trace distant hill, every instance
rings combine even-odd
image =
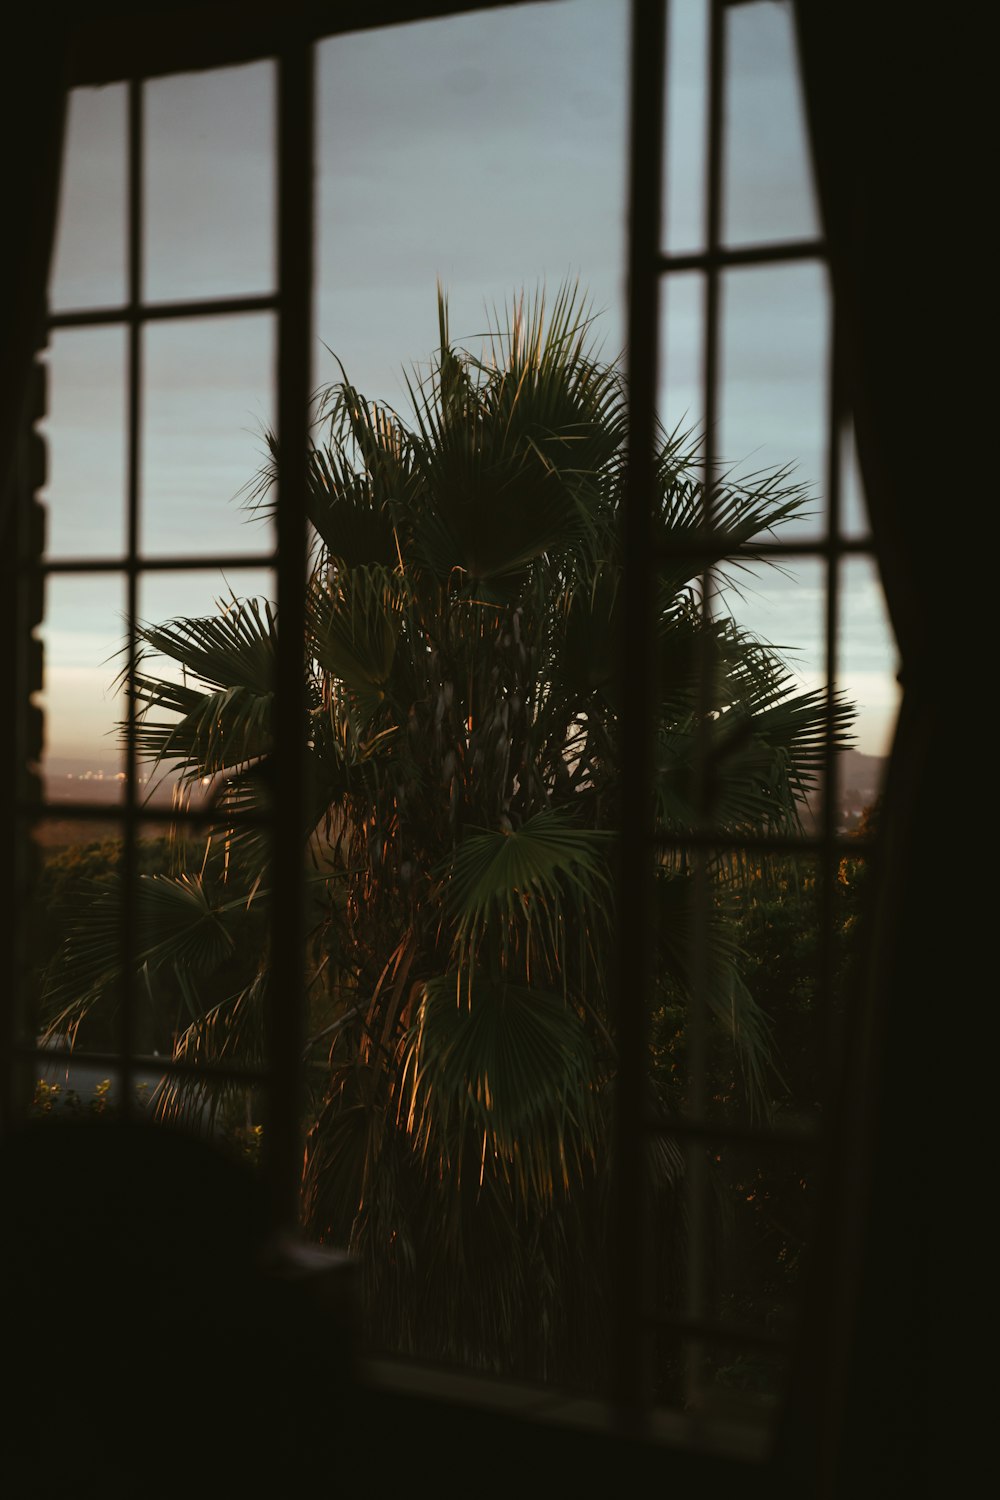
[[[876,801],[881,791],[888,762],[886,757],[874,756],[850,749],[841,753],[837,758],[838,774],[838,831],[848,832],[856,828],[864,811]],[[810,799],[809,808],[803,819],[807,832],[815,832],[819,826],[822,793],[818,790]]]
[[[839,758],[841,802],[846,802],[854,792],[861,800],[862,806],[870,805],[877,797],[881,789],[887,764],[886,757],[867,755],[849,748]]]

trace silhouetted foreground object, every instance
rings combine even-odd
[[[318,1431],[325,1445],[336,1441],[352,1377],[347,1261],[312,1250],[295,1251],[270,1240],[263,1189],[251,1172],[194,1136],[162,1127],[85,1119],[70,1123],[32,1122],[0,1147],[0,1188],[3,1216],[0,1274],[6,1292],[2,1342],[10,1375],[0,1427],[5,1474],[18,1474],[18,1493],[142,1494],[257,1493],[265,1475],[274,1494],[294,1494],[309,1480]]]

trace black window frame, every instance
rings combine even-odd
[[[276,566],[283,640],[278,679],[285,733],[276,748],[284,795],[273,822],[277,891],[273,989],[301,993],[299,820],[286,799],[301,790],[295,728],[301,681],[298,658],[306,529],[302,496],[309,413],[311,320],[312,47],[319,38],[453,13],[497,8],[503,0],[475,4],[347,5],[333,18],[283,20],[259,6],[238,41],[211,27],[203,37],[182,39],[155,24],[111,39],[108,22],[98,20],[78,54],[74,85],[129,81],[130,251],[128,308],[60,313],[50,319],[50,328],[120,322],[129,330],[129,540],[125,571],[129,589],[130,661],[134,663],[137,578],[146,568],[218,567],[220,557],[143,560],[137,554],[139,424],[138,342],[142,325],[151,320],[270,310],[279,318],[278,428],[282,458],[276,553],[221,561]],[[640,999],[649,962],[648,882],[642,879],[653,838],[647,814],[650,606],[655,563],[648,536],[648,492],[656,389],[659,289],[663,276],[695,270],[704,274],[706,291],[706,470],[714,471],[713,422],[718,390],[719,278],[726,267],[805,260],[830,262],[823,239],[733,249],[720,242],[725,13],[743,0],[712,0],[707,239],[704,251],[687,255],[662,254],[660,202],[666,1],[634,0],[631,97],[628,377],[632,404],[626,544],[628,634],[623,762],[628,793],[623,830],[619,985],[622,1052],[616,1156],[619,1196],[617,1290],[620,1336],[612,1411],[599,1417],[595,1403],[569,1403],[582,1421],[652,1438],[664,1425],[654,1420],[647,1368],[650,1331],[642,1161],[646,1141],[661,1130],[685,1137],[692,1152],[707,1138],[705,1120],[657,1122],[643,1109],[644,1019]],[[141,80],[173,72],[220,67],[274,56],[279,72],[279,267],[274,295],[148,306],[139,297]],[[835,866],[845,848],[862,855],[869,846],[836,835],[832,689],[837,677],[838,569],[846,555],[877,556],[873,542],[839,534],[840,454],[849,418],[838,316],[834,313],[830,354],[826,537],[813,543],[775,543],[768,550],[781,557],[820,557],[826,568],[827,761],[820,833],[794,843],[795,852],[815,853],[825,874],[821,887],[825,931],[829,931]],[[270,1010],[272,1125],[268,1170],[276,1222],[294,1225],[299,1158],[298,1105],[301,1089],[302,1013],[276,1004]],[[126,891],[135,883],[135,741],[129,732],[126,770],[124,875]],[[28,551],[20,564],[26,580],[48,573],[120,570],[119,560],[40,564]],[[695,1305],[674,1330],[689,1338],[738,1342],[731,1329],[712,1328]],[[133,1006],[124,1005],[120,1065],[125,1101],[134,1067]],[[686,841],[695,860],[715,843],[707,827]],[[45,805],[25,798],[18,811],[27,823],[45,815]],[[85,803],[59,806],[60,816],[86,818],[94,809]],[[470,1376],[460,1379],[487,1401],[490,1383]],[[126,961],[135,937],[127,904],[123,940]],[[553,1403],[526,1392],[519,1411]],[[829,951],[821,971],[827,1000],[832,982]],[[418,1372],[400,1377],[397,1389],[425,1379]],[[440,1399],[451,1401],[455,1386],[444,1377]],[[383,1362],[378,1379],[394,1384]]]

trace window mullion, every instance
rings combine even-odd
[[[703,380],[703,408],[705,416],[702,533],[707,546],[715,535],[720,321],[720,259],[725,60],[725,14],[721,0],[711,0],[709,25],[708,140],[705,240],[705,322]],[[708,1102],[708,965],[712,896],[709,849],[693,850],[693,909],[690,995],[688,1005],[689,1110],[695,1121],[706,1118]],[[695,766],[695,800],[701,833],[712,834],[716,798],[708,775],[715,667],[712,622],[715,570],[708,562],[700,574],[701,610],[706,628],[700,633],[699,704]],[[708,1174],[704,1144],[693,1138],[685,1141],[685,1176],[688,1223],[684,1311],[694,1328],[705,1320]],[[696,1412],[700,1404],[703,1350],[700,1340],[692,1339],[687,1346],[685,1365],[686,1403]]]
[[[300,1116],[302,1093],[305,1006],[302,832],[305,828],[303,723],[306,707],[303,672],[303,646],[305,626],[306,513],[311,375],[313,265],[313,47],[304,39],[290,42],[280,55],[278,97],[279,249],[277,560],[278,637],[276,659],[274,769],[272,788],[272,928],[267,1023],[271,1070],[267,1146],[267,1161],[276,1224],[291,1231],[298,1222],[298,1180],[301,1167]]]
[[[632,15],[628,328],[629,437],[623,540],[622,723],[622,793],[618,920],[617,1006],[618,1060],[614,1146],[617,1352],[614,1398],[620,1424],[627,1430],[646,1430],[651,1403],[650,1338],[644,1319],[650,1278],[650,1251],[643,1116],[648,1085],[646,1046],[651,937],[650,827],[652,631],[653,559],[650,497],[655,484],[656,398],[657,381],[666,4],[634,0]]]
[[[127,406],[126,583],[127,641],[126,750],[121,878],[122,960],[120,1030],[120,1061],[121,1112],[126,1119],[134,1113],[135,973],[138,955],[137,910],[137,705],[135,686],[138,663],[138,552],[141,474],[142,244],[143,195],[143,82],[133,77],[128,84],[127,191],[127,269],[128,281]]]

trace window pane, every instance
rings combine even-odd
[[[727,40],[725,166],[722,237],[725,243],[736,244],[812,237],[819,233],[803,105],[798,74],[792,6],[784,0],[759,0],[755,3],[729,7],[726,12]]]
[[[35,1065],[36,1080],[32,1114],[58,1114],[65,1118],[74,1117],[113,1116],[119,1109],[122,1095],[120,1072],[106,1061],[88,1059],[86,1042],[81,1037],[70,1058],[64,1054],[65,1043],[58,1043],[59,1055],[39,1060]],[[134,1099],[141,1112],[150,1109],[163,1075],[154,1066],[139,1066],[134,1073]],[[100,1027],[95,1018],[87,1034],[92,1040],[94,1049],[102,1052],[114,1049],[113,1026]]]
[[[249,508],[243,490],[263,468],[267,451],[265,434],[273,425],[273,319],[268,315],[147,324],[143,334],[143,411],[141,551],[150,555],[266,552],[273,545],[269,519]]]
[[[665,250],[672,252],[699,250],[704,247],[705,223],[705,177],[707,158],[709,5],[703,0],[672,0],[668,13],[663,206]]]
[[[153,301],[242,295],[272,291],[275,277],[274,65],[266,62],[243,67],[154,79],[145,86],[146,165],[144,265],[144,296]]]
[[[579,278],[592,297],[605,354],[613,359],[622,347],[623,193],[628,8],[617,0],[574,0],[558,7],[527,6],[338,38],[319,45],[318,333],[362,392],[398,403],[405,400],[401,366],[426,357],[439,341],[434,299],[437,278],[450,299],[452,337],[472,340],[487,327],[487,312],[546,283],[551,298],[566,275]]]
[[[49,293],[51,310],[120,305],[126,300],[126,86],[116,85],[98,90],[78,89],[70,92],[55,249]]]
[[[123,653],[127,635],[124,581],[118,576],[85,576],[51,575],[46,581],[46,614],[39,632],[44,644],[44,683],[42,699],[46,725],[42,767],[46,796],[53,801],[68,800],[107,803],[121,800],[124,775],[118,728],[126,713],[118,679],[125,661]]]
[[[52,981],[54,968],[66,942],[68,913],[93,883],[117,869],[120,823],[98,804],[94,806],[92,819],[83,820],[60,817],[58,811],[33,825],[29,837],[31,877],[21,912],[20,932],[23,963],[21,1002],[16,1008],[15,1023],[20,1041],[31,1046],[43,1040],[51,1022],[54,1030],[47,1045],[64,1047],[69,1021],[56,1022],[72,994],[58,995]],[[82,1094],[73,1078],[67,1077],[66,1062],[25,1060],[21,1082],[27,1093],[22,1105],[28,1109],[34,1096],[34,1111],[48,1113],[63,1109],[72,1090]]]
[[[717,847],[681,854],[667,846],[656,876],[655,996],[650,1011],[651,1080],[656,1108],[665,1120],[709,1121],[723,1130],[774,1125],[808,1134],[817,1128],[825,1090],[826,992],[824,988],[821,887],[814,857],[751,849],[720,841]],[[851,893],[837,890],[846,911]],[[687,1149],[682,1137],[675,1138],[676,1150]],[[698,902],[704,900],[704,915],[699,919]],[[842,968],[838,949],[835,977]]]
[[[850,537],[869,537],[870,527],[865,493],[853,423],[851,423],[843,436],[841,444],[841,528],[844,535]]]
[[[225,575],[213,571],[146,573],[140,583],[138,606],[140,629],[140,673],[148,682],[145,711],[138,731],[143,799],[160,806],[183,792],[183,800],[198,807],[223,789],[215,779],[223,764],[219,757],[232,756],[236,764],[247,747],[239,739],[259,725],[273,687],[273,644],[268,611],[276,593],[273,575],[267,571],[235,569]],[[236,693],[233,704],[208,718],[198,732],[179,728],[182,720],[203,711],[209,694],[224,694],[228,687]],[[189,704],[181,704],[172,697],[175,689],[194,695]],[[259,745],[253,755],[265,753]]]
[[[789,749],[795,748],[802,779],[801,788],[793,788],[798,814],[808,830],[813,828],[821,806],[823,782],[819,744],[825,725],[826,650],[825,641],[825,564],[813,558],[793,558],[776,563],[727,564],[721,569],[729,581],[722,591],[717,612],[731,619],[738,630],[761,647],[747,664],[755,679],[748,691],[771,703],[767,732],[777,745],[790,735]],[[732,760],[723,762],[720,793],[742,791],[745,773],[755,753],[751,746],[734,749]],[[768,683],[768,670],[777,670],[773,689]],[[839,735],[849,735],[848,724],[840,723]]]
[[[319,335],[331,353],[318,362],[326,381],[347,380],[395,408],[410,435],[403,445],[331,452],[346,499],[330,522],[331,550],[350,549],[350,558],[318,569],[309,663],[318,757],[342,743],[364,756],[343,792],[332,778],[314,855],[323,878],[309,955],[312,1110],[304,1189],[308,1231],[358,1254],[366,1291],[362,1326],[370,1347],[595,1390],[606,1380],[608,1327],[597,1186],[584,1163],[590,1147],[568,1127],[565,1151],[573,1191],[565,1192],[558,1157],[560,1088],[607,1075],[605,964],[584,952],[582,915],[575,905],[553,956],[527,960],[520,926],[501,978],[461,952],[455,916],[432,872],[478,828],[493,838],[545,811],[544,779],[565,773],[564,749],[581,734],[560,720],[546,742],[528,723],[544,683],[540,652],[565,621],[554,568],[521,625],[522,551],[539,560],[536,527],[543,509],[523,470],[554,424],[574,475],[589,461],[579,450],[590,419],[562,382],[560,359],[583,368],[571,337],[547,363],[547,381],[528,374],[512,420],[486,400],[484,455],[443,438],[435,419],[421,434],[404,374],[427,378],[440,340],[435,283],[448,295],[451,345],[470,354],[465,373],[495,396],[517,340],[510,325],[522,293],[529,321],[543,289],[549,316],[568,277],[591,295],[596,359],[611,365],[623,350],[624,196],[629,6],[607,0],[521,6],[332,40],[319,47]],[[401,579],[415,576],[420,554],[454,584],[480,566],[506,573],[486,605],[434,587],[395,621]],[[487,1088],[497,1105],[466,1160],[467,1107],[484,1083],[476,1037],[496,1037]],[[615,489],[620,387],[606,376],[604,479]],[[590,1105],[607,1094],[587,1083],[578,1114],[603,1164],[610,1120]],[[576,995],[565,1005],[559,966],[583,964],[595,1022]],[[399,509],[396,535],[370,515],[372,487]],[[369,623],[360,664],[337,644],[362,616]],[[520,1133],[526,1069],[541,1085]],[[473,986],[472,1009],[455,1007],[458,972]],[[393,465],[400,451],[420,455],[408,483]],[[581,788],[580,824],[604,818]],[[342,425],[321,435],[335,450],[351,410],[341,405]],[[449,1027],[472,1052],[442,1049]],[[564,518],[551,545],[559,549],[575,523]],[[344,480],[344,467],[366,471],[355,491]],[[559,1182],[550,1200],[543,1185],[552,1171]],[[603,928],[593,951],[610,951]]]
[[[152,1069],[158,1057],[179,1066],[156,1077],[149,1103],[159,1120],[183,1124],[217,1137],[220,1143],[257,1154],[262,1103],[249,1079],[266,1061],[262,959],[266,950],[270,909],[269,842],[264,829],[238,830],[222,820],[195,828],[178,821],[139,824],[138,873],[135,888],[136,941],[140,962],[134,995],[133,1025],[137,1051]]]
[[[700,446],[704,435],[704,276],[699,273],[674,273],[664,278],[661,309],[659,417],[668,433],[690,434],[696,446]]]
[[[739,628],[782,656],[796,684],[801,688],[814,688],[825,671],[824,621],[825,617],[825,563],[814,558],[798,557],[770,562],[731,562],[722,564],[720,590],[714,613],[730,616]]]
[[[810,500],[801,518],[781,529],[785,539],[819,534],[824,523],[821,502],[825,484],[828,401],[827,354],[830,320],[829,290],[825,269],[817,264],[737,269],[725,273],[722,279],[722,329],[719,456],[737,478],[790,466],[789,480],[803,487]]]
[[[846,558],[840,565],[840,627],[838,677],[843,692],[857,705],[856,747],[841,765],[843,810],[848,828],[854,825],[878,795],[895,728],[901,694],[897,678],[899,659],[876,562],[868,558]]]
[[[49,381],[47,521],[47,552],[54,557],[121,557],[126,548],[125,467],[125,381],[126,335],[123,328],[73,328],[52,333],[47,358]]]

